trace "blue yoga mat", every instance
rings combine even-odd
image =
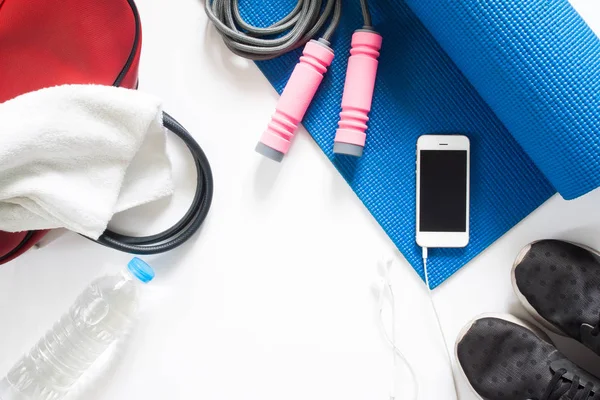
[[[567,199],[578,197],[600,186],[600,41],[566,0],[370,0],[375,27],[385,37],[365,153],[361,159],[333,155],[332,148],[339,112],[351,35],[362,23],[358,0],[344,0],[343,19],[332,44],[337,57],[304,121],[306,128],[417,272],[423,277],[420,251],[415,243],[415,149],[417,138],[424,134],[460,133],[469,136],[472,144],[471,241],[466,249],[435,249],[430,252],[430,279],[433,287],[440,284],[558,191]],[[295,0],[241,0],[242,15],[252,23],[268,25],[291,10]],[[299,57],[299,51],[272,61],[259,63],[259,67],[278,91],[282,91]]]

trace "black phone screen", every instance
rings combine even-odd
[[[466,232],[467,226],[467,170],[468,152],[463,150],[420,150],[420,222],[419,231],[424,232]]]

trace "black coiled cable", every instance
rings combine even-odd
[[[163,113],[163,121],[165,128],[174,133],[181,138],[191,152],[195,162],[197,173],[197,185],[195,194],[190,208],[181,220],[172,227],[158,234],[141,237],[133,237],[106,230],[101,237],[94,241],[105,246],[124,252],[142,255],[156,254],[166,252],[179,246],[188,240],[200,227],[206,218],[212,202],[213,192],[213,179],[210,165],[202,149],[185,128],[167,113]]]

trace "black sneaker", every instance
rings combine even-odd
[[[466,377],[475,393],[483,400],[525,400],[529,399],[544,400],[600,400],[600,380],[587,373],[568,360],[557,350],[544,333],[511,316],[485,316],[477,319],[465,327],[459,336],[456,347],[456,355],[460,368]]]
[[[570,337],[580,342],[600,355],[600,257],[596,251],[571,243],[555,240],[543,240],[532,244],[523,249],[517,258],[512,273],[513,286],[520,301],[531,315],[544,327],[560,335]]]

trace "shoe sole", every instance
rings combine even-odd
[[[529,302],[525,296],[521,293],[516,281],[516,277],[515,273],[517,267],[525,257],[533,245],[541,241],[534,241],[523,248],[518,255],[513,265],[511,272],[511,280],[514,292],[523,306],[539,325],[548,330],[556,334],[564,337],[573,339],[558,327],[553,324],[540,315],[534,307]],[[600,257],[600,253],[596,250],[584,245],[568,241],[563,241],[582,248]]]
[[[541,339],[549,343],[552,343],[547,334],[536,326],[509,314],[491,313],[483,314],[477,317],[463,327],[459,334],[455,345],[454,354],[461,376],[467,383],[472,392],[481,400],[487,400],[479,395],[467,377],[458,357],[458,346],[475,323],[479,320],[485,318],[494,318],[503,320],[523,327],[531,331]]]

